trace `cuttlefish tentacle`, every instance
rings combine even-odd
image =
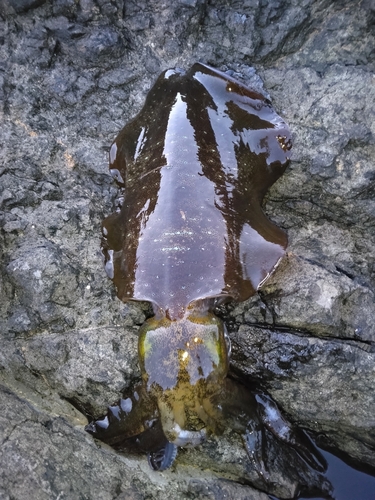
[[[265,427],[269,429],[279,440],[284,442],[289,445],[293,446],[306,463],[315,470],[323,473],[327,468],[327,463],[324,457],[315,447],[307,435],[287,421],[274,401],[267,394],[256,394],[255,398],[257,405],[257,411],[261,420]]]
[[[221,416],[219,417],[226,426],[235,430],[241,435],[247,453],[255,469],[264,480],[268,481],[269,475],[266,464],[266,458],[264,449],[266,440],[265,429],[269,430],[278,440],[292,446],[303,460],[314,470],[324,472],[327,468],[326,460],[316,448],[305,433],[294,426],[284,417],[276,404],[271,397],[263,393],[252,392],[241,384],[231,379],[225,379],[221,392],[214,396],[211,401],[216,409],[220,408]]]

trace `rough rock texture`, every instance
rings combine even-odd
[[[0,0],[0,90],[2,122],[0,132],[0,220],[1,224],[0,341],[0,497],[6,499],[47,499],[239,498],[264,499],[268,496],[238,482],[259,486],[237,437],[228,434],[195,450],[181,452],[173,470],[160,474],[150,471],[144,456],[120,455],[84,434],[85,414],[99,416],[139,375],[136,348],[138,327],[150,313],[147,304],[121,304],[102,268],[99,246],[100,221],[111,212],[117,191],[107,171],[107,151],[118,130],[141,108],[148,88],[163,69],[178,66],[186,68],[198,60],[232,72],[246,83],[264,87],[294,133],[293,163],[267,196],[266,211],[289,234],[288,256],[256,298],[223,311],[231,330],[234,374],[260,382],[291,420],[305,428],[325,435],[326,442],[365,464],[375,465],[375,196],[375,73],[375,4],[369,0],[242,0],[114,1],[96,0]],[[281,476],[274,470],[276,486],[265,490],[283,497],[294,497],[299,487],[295,478]]]

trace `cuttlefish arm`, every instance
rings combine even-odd
[[[131,396],[124,399],[120,399],[115,405],[109,406],[107,414],[103,417],[91,423],[85,427],[85,430],[101,440],[114,447],[119,446],[125,440],[141,434],[149,429],[151,429],[155,420],[158,416],[157,412],[157,408],[155,404],[144,389],[142,384],[136,386]]]
[[[251,463],[258,474],[266,483],[270,480],[267,465],[266,444],[267,437],[266,430],[270,431],[278,440],[292,447],[311,469],[324,473],[327,466],[325,460],[311,442],[304,432],[295,427],[285,419],[277,406],[269,396],[251,391],[239,383],[231,379],[226,379],[220,389],[205,402],[204,407],[205,411],[216,427],[217,434],[229,427],[240,434]],[[155,403],[140,384],[130,398],[122,399],[115,405],[109,407],[107,415],[88,425],[85,429],[95,437],[115,448],[126,448],[130,438],[134,438],[137,449],[148,452],[148,463],[153,470],[162,471],[171,467],[177,455],[178,446],[195,446],[202,443],[206,436],[204,431],[190,431],[178,429],[178,438],[172,443],[166,438],[161,423],[160,412]]]
[[[153,470],[162,471],[169,468],[173,463],[177,455],[177,445],[169,442],[165,436],[161,426],[157,407],[154,401],[144,389],[143,383],[135,388],[131,396],[120,400],[114,405],[108,407],[108,412],[104,417],[92,422],[85,427],[85,430],[91,434],[96,438],[110,445],[116,449],[126,448],[132,437],[137,449],[148,452],[148,463]]]

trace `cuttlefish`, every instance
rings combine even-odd
[[[254,295],[276,267],[286,251],[287,234],[269,220],[262,210],[262,200],[269,187],[283,174],[290,160],[291,138],[288,126],[262,94],[248,88],[228,75],[198,62],[188,71],[172,69],[163,72],[150,91],[141,112],[121,130],[109,151],[110,170],[125,193],[121,208],[104,220],[102,246],[107,274],[113,280],[119,300],[150,301],[155,315],[144,323],[139,332],[139,360],[143,379],[131,396],[110,407],[107,415],[86,427],[94,436],[114,446],[128,438],[136,436],[149,453],[149,463],[154,470],[164,470],[172,465],[179,446],[198,446],[210,434],[220,434],[229,425],[241,434],[249,456],[261,474],[265,472],[262,455],[262,440],[264,425],[279,438],[292,444],[314,467],[317,463],[307,446],[298,440],[295,431],[268,396],[251,392],[243,385],[227,377],[230,357],[230,342],[224,323],[212,312],[217,305],[227,300],[244,301]]]

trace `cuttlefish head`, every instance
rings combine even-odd
[[[197,446],[204,440],[207,433],[220,431],[219,412],[212,406],[211,397],[218,393],[227,374],[229,359],[229,341],[222,321],[208,311],[204,315],[191,313],[182,319],[172,321],[165,317],[161,319],[151,318],[141,328],[139,340],[139,355],[143,379],[148,391],[157,402],[162,429],[168,441],[177,446]]]

